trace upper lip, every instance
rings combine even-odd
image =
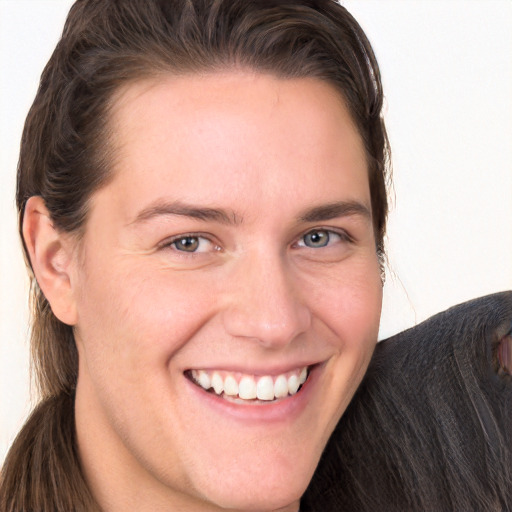
[[[185,371],[195,370],[214,371],[219,371],[245,374],[259,376],[275,376],[306,367],[310,367],[323,363],[325,360],[310,361],[300,361],[292,363],[288,362],[281,364],[272,364],[253,366],[231,364],[207,364],[203,366],[199,365],[189,368]]]

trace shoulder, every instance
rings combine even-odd
[[[367,374],[353,400],[336,429],[321,461],[311,488],[329,486],[330,497],[349,510],[452,510],[512,510],[512,374],[503,366],[510,363],[512,316],[512,292],[503,292],[473,300],[449,309],[408,330],[378,344]]]

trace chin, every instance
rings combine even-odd
[[[259,486],[257,483],[254,489],[251,485],[249,488],[237,488],[236,491],[227,492],[223,490],[220,495],[216,496],[214,500],[208,499],[210,503],[214,502],[219,507],[223,509],[236,511],[253,512],[287,511],[296,512],[299,506],[300,497],[305,493],[308,481],[299,489],[295,483],[292,488],[286,487],[284,483],[278,488],[273,484],[268,486],[264,484]]]
[[[253,471],[247,470],[242,460],[233,471],[224,472],[219,471],[216,478],[208,478],[203,487],[199,490],[204,500],[223,509],[241,511],[289,511],[296,512],[301,497],[304,493],[312,477],[317,464],[312,464],[308,471],[304,466],[304,460],[298,459],[291,470],[279,469],[278,464],[273,467],[258,467],[258,462],[253,463]],[[268,466],[267,462],[263,463]]]

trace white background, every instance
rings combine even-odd
[[[512,288],[512,0],[343,0],[367,32],[381,66],[386,97],[386,119],[393,152],[395,198],[390,218],[388,250],[391,268],[388,272],[381,336],[386,337],[454,304],[484,294]],[[14,198],[16,163],[22,124],[36,91],[39,76],[57,41],[71,0],[0,0],[0,462],[30,408],[28,360],[27,279],[17,234]]]

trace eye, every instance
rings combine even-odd
[[[187,236],[183,238],[176,240],[173,244],[176,249],[181,251],[190,252],[195,252],[199,248],[200,242],[198,237]]]
[[[304,243],[307,247],[316,248],[324,247],[328,244],[330,239],[330,235],[328,231],[324,230],[314,231],[306,234],[303,238]]]
[[[190,235],[181,235],[165,243],[163,247],[168,247],[177,251],[191,253],[201,253],[219,250],[219,247],[212,242],[212,241],[205,237],[197,235]]]
[[[329,230],[325,229],[316,229],[307,233],[298,241],[297,245],[300,246],[312,248],[321,248],[325,247],[334,242],[339,242],[343,240],[348,240],[348,236]]]

